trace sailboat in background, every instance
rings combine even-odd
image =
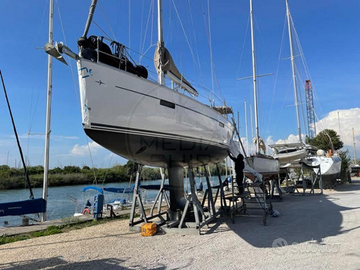
[[[290,49],[293,84],[295,105],[296,110],[299,141],[298,143],[278,144],[269,145],[275,152],[274,156],[278,158],[282,168],[293,167],[299,166],[300,162],[304,162],[314,168],[315,173],[318,173],[319,167],[323,180],[335,181],[339,176],[341,171],[341,159],[337,154],[326,156],[324,150],[317,150],[317,148],[306,144],[302,141],[299,109],[297,83],[295,71],[295,62],[292,37],[292,23],[288,2],[288,0],[286,0],[286,12],[288,28],[289,42]],[[334,153],[333,146],[331,153]],[[328,135],[330,141],[331,143],[331,139]]]
[[[279,161],[275,158],[271,156],[265,155],[266,147],[263,141],[259,135],[258,113],[257,94],[257,88],[255,58],[254,28],[253,25],[253,9],[252,0],[250,0],[250,21],[251,29],[252,63],[252,73],[254,97],[254,103],[255,125],[255,129],[256,133],[255,136],[254,141],[256,145],[256,154],[246,158],[248,164],[256,171],[262,175],[264,179],[273,177],[278,175],[279,171]],[[260,147],[263,150],[264,154],[260,153]]]
[[[6,90],[5,85],[1,71],[0,72],[0,76],[6,99],[12,124],[20,155],[22,164],[24,169],[25,180],[30,193],[29,199],[24,201],[19,201],[4,203],[0,203],[0,216],[23,216],[23,223],[25,220],[27,225],[29,220],[25,215],[30,214],[35,214],[39,216],[41,221],[46,221],[47,206],[48,188],[49,153],[50,133],[51,107],[52,85],[52,58],[49,54],[48,58],[47,75],[47,99],[46,122],[45,148],[44,163],[43,186],[43,198],[34,198],[34,196],[27,169],[17,132]],[[49,0],[49,21],[48,44],[52,45],[53,41],[53,0]],[[37,221],[36,219],[32,219],[33,221]]]
[[[290,50],[290,54],[292,73],[295,106],[296,110],[297,123],[298,133],[298,138],[299,142],[295,143],[275,144],[268,146],[274,150],[274,157],[278,158],[280,162],[281,167],[287,167],[295,164],[299,164],[299,161],[304,158],[308,155],[308,150],[312,149],[311,146],[306,145],[302,140],[301,127],[300,120],[299,107],[298,96],[297,83],[295,71],[295,62],[292,35],[291,18],[287,0],[286,1],[286,11],[288,30],[289,44]]]

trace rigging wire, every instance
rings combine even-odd
[[[214,92],[214,75],[213,64],[212,45],[211,40],[211,36],[210,11],[210,5],[209,0],[207,0],[207,11],[208,13],[207,20],[208,18],[207,23],[208,23],[207,26],[208,26],[206,30],[207,30],[208,38],[208,42],[210,54],[211,68],[211,80],[212,86],[211,91],[212,89],[212,95]],[[203,13],[204,17],[205,15],[205,13]],[[205,21],[205,16],[204,18]],[[206,27],[206,24],[205,25]],[[212,100],[211,101],[212,103]]]
[[[30,194],[30,199],[34,199],[34,196],[31,185],[30,180],[25,162],[20,143],[17,132],[11,109],[7,93],[3,77],[1,70],[0,69],[0,74],[4,92],[8,108],[11,119],[12,124],[18,147],[20,154],[21,160],[23,165],[25,177],[26,182],[28,186]]]
[[[40,92],[38,91],[35,103],[35,105],[33,108],[34,89],[32,88],[30,107],[29,120],[28,132],[27,137],[26,156],[28,156],[30,141],[29,143],[32,127],[33,125],[36,112],[37,106],[39,100]],[[43,34],[42,28],[44,25],[45,20],[48,8],[48,5],[49,1],[45,1],[43,12],[42,14],[40,26],[38,30],[37,36],[37,40],[41,40],[42,32]]]
[[[97,177],[95,169],[93,160],[92,155],[91,149],[88,137],[86,136],[85,136],[86,138],[88,149],[91,163],[93,171],[94,179],[93,184],[97,184]]]
[[[68,56],[67,58],[68,58],[70,73],[71,73],[73,82],[75,95],[77,98],[78,104],[80,108],[81,106],[80,97],[79,97],[76,85],[76,79],[75,79],[73,67],[71,59],[70,60]],[[59,5],[57,0],[56,0],[56,4],[58,11],[62,33],[65,44],[67,44],[67,42],[65,32],[63,25],[61,13]],[[87,141],[88,150],[90,154],[90,158],[93,172],[94,176],[94,182],[97,183],[97,179],[93,161],[90,146],[89,141],[87,136],[85,136],[85,137]]]
[[[306,120],[307,118],[305,116],[304,103],[305,105],[303,98],[304,94],[303,96],[301,93],[297,92],[298,100],[300,100],[300,105],[302,116],[303,122],[302,120],[303,127],[302,125],[303,129],[301,130],[306,130]],[[297,83],[298,85],[297,89],[301,89],[300,81],[301,82],[306,80],[303,80],[298,70],[298,68],[296,64],[295,63],[295,68],[297,72],[299,80],[298,78]],[[301,127],[301,122],[300,125]]]
[[[107,17],[105,12],[102,6],[100,1],[98,2],[102,13],[105,20],[110,31],[113,36],[113,38],[112,40],[118,41],[116,39],[116,37],[112,29]]]
[[[154,46],[152,41],[153,33],[154,14],[154,0],[151,0],[150,5],[148,16],[144,33],[142,32],[143,30],[141,25],[141,36],[144,36],[143,40],[140,39],[140,46],[139,61],[141,64],[143,56],[144,57],[146,57],[145,55],[150,48]],[[150,36],[151,42],[149,43],[153,45],[150,45],[145,51],[144,49],[145,45],[145,41],[147,37],[147,35],[149,24],[150,18],[152,18],[151,28],[150,32]],[[151,59],[148,57],[147,57],[147,58]],[[143,14],[142,17],[143,19]]]
[[[270,110],[269,115],[268,129],[269,131],[271,121],[272,113],[275,97],[277,84],[278,80],[278,76],[280,65],[282,52],[284,44],[284,40],[286,28],[286,14],[284,17],[284,21],[282,35],[280,46],[280,48],[278,58],[276,71],[275,76],[273,91],[271,102]]]
[[[123,17],[119,15],[119,17],[118,15],[114,25],[115,33],[119,32],[118,31],[118,27],[120,24],[120,19]],[[120,14],[122,3],[121,5],[121,1],[116,1],[117,5],[116,6],[116,14]],[[115,6],[114,9],[115,11]]]
[[[111,154],[110,156],[109,165],[107,169],[105,171],[104,177],[101,185],[102,187],[104,186],[108,171],[109,171],[112,159],[113,159],[114,154]]]
[[[204,11],[202,12],[205,29],[206,34],[207,34],[209,50],[210,54],[210,58],[211,66],[210,64],[211,74],[211,78],[212,86],[210,91],[210,95],[208,101],[210,101],[210,104],[214,106],[215,97],[221,101],[223,103],[224,103],[224,99],[223,98],[218,80],[214,63],[212,49],[211,34],[210,11],[209,0],[207,2],[207,8],[208,16],[206,19],[206,12]],[[214,77],[216,77],[216,84],[218,88],[219,92],[219,97],[216,93],[215,95],[214,86],[214,81],[215,81]]]
[[[250,18],[250,14],[248,17],[247,24],[244,36],[243,43],[240,55],[239,66],[238,64],[237,74],[240,74],[240,70],[242,66],[242,62],[243,56],[245,50],[245,46],[247,38],[249,28]]]
[[[128,39],[128,43],[129,45],[127,46],[131,47],[131,0],[128,0],[128,10],[129,18],[128,23],[129,21],[128,25],[129,23],[128,32],[129,35]]]
[[[294,35],[295,37],[295,41],[297,45],[299,52],[300,57],[301,55],[302,65],[303,65],[306,77],[312,81],[312,79],[309,70],[304,54],[296,29],[292,18],[290,13],[290,19],[293,30]],[[317,96],[316,91],[314,91],[314,84],[312,84],[313,92],[314,95],[317,102],[318,107],[319,107],[321,114],[323,114],[321,105]],[[318,122],[319,120],[319,119],[316,114],[315,111],[314,107],[313,109],[314,113],[317,119]]]
[[[70,72],[72,76],[72,80],[73,82],[75,95],[77,98],[78,103],[79,107],[81,107],[80,98],[77,89],[76,79],[74,75],[73,65],[71,59],[67,56],[66,56],[68,60],[69,64],[68,67],[69,65]],[[67,44],[67,41],[63,24],[60,8],[58,2],[58,0],[56,0],[56,6],[57,6],[60,23],[62,33],[65,44]]]
[[[110,40],[112,40],[110,36],[94,21],[96,20],[93,20],[92,23],[95,24],[96,27]]]
[[[192,58],[193,61],[195,65],[197,64],[194,54],[194,53],[191,47],[189,40],[187,36],[181,19],[176,6],[174,0],[172,0],[172,1],[175,11],[176,14],[180,24],[182,30],[186,41],[190,51]],[[196,67],[199,69],[197,66]]]
[[[199,55],[198,51],[197,40],[196,35],[194,30],[193,32],[192,30],[193,36],[193,37],[195,45],[195,54],[197,57],[197,63],[199,70],[200,81],[203,82],[203,79],[201,67]],[[190,23],[193,27],[192,28],[193,30],[195,29],[194,26],[195,25],[194,22],[192,14],[192,12],[189,12],[190,19]],[[187,3],[190,10],[191,10],[191,7],[190,0],[188,0]]]

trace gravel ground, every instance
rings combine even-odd
[[[237,216],[233,225],[227,215],[219,219],[216,224],[211,224],[210,228],[202,230],[202,235],[158,234],[152,237],[141,237],[140,233],[128,232],[128,221],[115,221],[66,233],[32,239],[0,246],[0,269],[167,269],[307,269],[360,269],[360,178],[351,183],[340,187],[335,190],[325,191],[325,195],[312,195],[302,196],[286,195],[282,202],[272,203],[281,214],[279,218],[269,218],[267,226],[263,226],[261,218],[254,216]]]

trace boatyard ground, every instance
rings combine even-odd
[[[263,226],[262,220],[257,216],[237,216],[234,225],[228,216],[224,216],[208,228],[202,230],[202,235],[188,235],[159,233],[152,237],[142,237],[139,233],[129,232],[127,220],[116,220],[95,226],[60,234],[26,240],[0,246],[0,269],[256,269],[287,269],[291,268],[304,269],[359,269],[360,265],[360,178],[353,178],[352,183],[340,186],[333,190],[325,190],[323,195],[285,195],[282,202],[273,202],[274,208],[280,212],[282,216],[268,219],[268,226]]]

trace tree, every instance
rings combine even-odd
[[[59,174],[63,173],[63,171],[60,167],[56,167],[54,168],[49,170],[49,173],[52,174]]]
[[[76,166],[65,166],[63,170],[63,171],[65,174],[68,173],[80,173],[81,171],[80,167]]]
[[[125,168],[129,177],[133,177],[136,173],[137,171],[137,167],[138,165],[134,162],[129,160],[123,167]]]
[[[340,151],[339,154],[342,160],[341,167],[341,173],[340,177],[342,181],[342,182],[351,181],[351,179],[349,176],[349,167],[351,162],[351,158],[349,154],[349,150],[344,150],[346,151]]]
[[[322,149],[326,151],[329,149],[337,150],[342,148],[343,147],[343,143],[340,139],[340,137],[337,133],[336,131],[329,129],[325,129],[316,136],[316,137],[309,140],[309,144],[310,144],[318,148],[318,149]]]

